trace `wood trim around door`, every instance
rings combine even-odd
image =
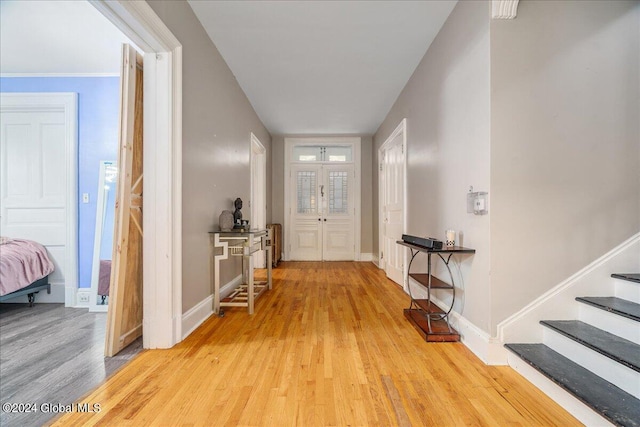
[[[145,349],[170,348],[182,340],[183,315],[182,310],[182,103],[182,45],[147,3],[127,0],[88,0],[91,4],[143,51],[145,72],[144,83],[144,138],[154,143],[145,145],[144,162],[145,178],[143,191],[145,195],[143,226],[148,232],[144,235],[144,269],[143,324],[144,328],[143,345]]]

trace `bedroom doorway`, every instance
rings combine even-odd
[[[17,5],[39,9],[48,6],[62,12],[59,19],[41,19],[43,25],[29,25],[36,16],[30,10],[25,20],[12,19],[8,21],[20,31],[10,40],[21,41],[28,39],[19,33],[24,28],[44,29],[45,25],[67,23],[63,18],[69,18],[72,22],[63,26],[66,31],[52,31],[46,41],[58,46],[64,46],[64,53],[75,52],[76,54],[51,56],[61,60],[66,58],[83,59],[91,56],[78,53],[78,41],[92,38],[79,36],[69,44],[57,37],[71,34],[75,24],[92,22],[81,18],[82,13],[65,9],[77,6],[97,10],[114,26],[144,52],[145,76],[144,132],[148,140],[154,142],[145,146],[145,212],[143,220],[149,232],[144,235],[145,247],[144,278],[147,283],[144,295],[145,332],[144,343],[145,348],[169,348],[183,339],[182,330],[181,213],[182,169],[182,49],[180,43],[147,2],[133,2],[126,0],[93,0],[89,2],[12,2],[12,7],[0,14],[5,20],[10,15],[7,10],[18,10]],[[17,48],[19,58],[40,59],[49,57]],[[86,292],[79,292],[75,287],[73,297],[78,297],[79,302],[89,302],[87,286]],[[67,73],[75,70],[40,70],[39,73],[48,72]],[[100,52],[100,43],[96,42],[90,52]],[[36,68],[15,70],[16,73],[33,72]],[[47,52],[52,51],[45,43],[31,44],[42,48],[46,46]],[[97,30],[90,33],[94,35],[109,33]],[[95,187],[91,184],[91,190],[80,189],[84,200],[84,191],[92,191]],[[97,160],[90,165],[97,171]],[[35,30],[29,33],[30,37],[37,35]],[[45,61],[48,67],[54,61]],[[32,82],[36,79],[18,79]],[[3,31],[10,27],[3,24]],[[105,156],[99,160],[114,158]],[[2,61],[3,67],[9,62]],[[81,100],[80,106],[87,104]],[[56,90],[62,92],[74,90]]]
[[[145,349],[170,348],[182,340],[182,272],[181,255],[182,229],[181,225],[182,163],[182,45],[147,3],[121,0],[96,0],[91,2],[108,20],[144,52],[145,79],[144,132],[146,139],[154,142],[146,145],[144,166],[145,176],[144,191],[145,197],[143,227],[151,231],[144,234],[144,261],[143,265],[144,283],[143,307],[144,313],[144,330],[143,345]]]

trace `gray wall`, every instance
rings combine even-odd
[[[470,186],[476,190],[489,191],[490,175],[489,165],[490,147],[489,123],[490,119],[489,62],[489,6],[488,2],[466,1],[458,3],[374,136],[373,167],[374,251],[378,253],[378,157],[378,150],[404,117],[407,119],[407,188],[408,222],[406,230],[409,234],[445,239],[445,229],[452,228],[464,234],[463,245],[477,250],[476,255],[459,257],[461,275],[457,279],[457,301],[454,309],[487,332],[490,326],[490,314],[488,310],[491,294],[489,276],[490,256],[489,215],[477,216],[466,213],[466,195]],[[415,262],[411,269],[425,269],[425,256]]]
[[[372,230],[373,224],[371,208],[372,206],[371,158],[372,154],[372,137],[369,135],[319,134],[313,134],[303,135],[297,134],[295,135],[273,135],[272,148],[272,208],[272,214],[273,222],[282,224],[284,228],[284,190],[285,186],[284,177],[284,162],[285,158],[284,143],[284,138],[305,137],[329,137],[348,136],[361,138],[361,243],[361,253],[372,253],[373,249],[372,238]]]
[[[491,261],[493,326],[640,230],[639,39],[639,19],[640,3],[616,1],[523,1],[519,3],[517,19],[510,21],[493,20],[491,24],[491,86],[492,90],[491,127]]]
[[[182,259],[183,279],[182,309],[184,313],[212,294],[209,267],[209,247],[208,232],[218,228],[218,217],[223,209],[233,209],[233,201],[237,196],[248,202],[250,195],[250,133],[253,132],[267,149],[267,162],[270,166],[271,139],[224,60],[208,36],[186,1],[148,1],[150,5],[181,43],[183,47],[183,203],[182,215],[183,251]],[[223,285],[241,273],[241,269],[235,260],[221,272]],[[250,210],[245,202],[244,215],[248,218]],[[271,200],[269,181],[267,187],[267,200]],[[267,177],[271,177],[271,170],[267,169]],[[268,210],[267,219],[272,216]]]
[[[640,2],[607,1],[521,1],[515,20],[489,20],[489,2],[459,2],[374,137],[373,164],[373,251],[378,252],[377,150],[402,119],[407,117],[408,155],[408,233],[444,238],[443,231],[450,227],[464,232],[464,245],[478,250],[471,259],[462,263],[462,299],[454,309],[487,333],[495,336],[497,324],[640,230],[640,33]],[[489,215],[477,217],[464,214],[464,194],[470,185],[489,192]]]

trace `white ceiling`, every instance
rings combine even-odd
[[[455,5],[455,1],[221,1],[188,0],[200,21],[228,64],[260,118],[271,133],[280,134],[374,133],[386,115]]]
[[[272,134],[371,134],[375,132],[455,5],[456,0],[436,1],[226,1],[188,0],[191,6],[234,74],[262,121]],[[86,1],[47,1],[1,0],[0,5],[0,71],[3,75],[22,74],[98,75],[119,73],[121,43],[132,43],[92,6]]]
[[[91,5],[85,1],[50,1],[0,0],[0,71],[3,75],[24,74],[100,75],[111,74],[117,75],[120,71],[120,51],[122,43],[132,43]]]

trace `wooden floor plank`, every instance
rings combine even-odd
[[[145,351],[87,397],[86,401],[101,403],[104,410],[98,414],[67,414],[53,425],[169,425],[336,426],[438,425],[442,426],[549,425],[576,426],[580,423],[509,367],[486,366],[461,343],[426,343],[402,314],[409,301],[408,296],[371,263],[333,262],[282,262],[274,271],[274,287],[257,300],[255,314],[250,316],[244,309],[228,308],[223,318],[212,316],[183,342],[171,349]]]

